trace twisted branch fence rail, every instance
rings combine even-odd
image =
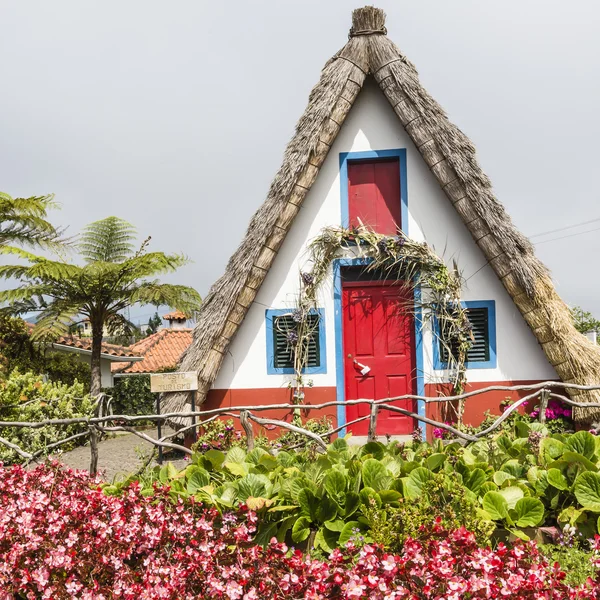
[[[4,428],[41,428],[51,426],[82,424],[86,426],[86,430],[57,441],[34,453],[30,453],[0,435],[0,443],[11,449],[28,463],[35,461],[50,450],[84,437],[90,440],[90,474],[96,474],[98,462],[98,445],[100,433],[129,432],[158,448],[169,448],[191,455],[192,451],[185,446],[168,441],[184,432],[207,424],[223,416],[239,419],[246,434],[248,450],[254,449],[255,439],[252,424],[278,427],[304,436],[316,443],[322,449],[326,448],[325,440],[353,424],[369,420],[368,439],[375,440],[378,415],[381,410],[396,412],[426,424],[445,430],[457,438],[474,443],[496,430],[516,411],[526,403],[539,399],[539,421],[544,423],[548,400],[553,399],[572,407],[591,408],[600,408],[600,403],[590,403],[578,402],[552,390],[577,390],[581,391],[600,390],[600,385],[580,385],[549,381],[529,385],[493,386],[455,396],[427,397],[412,395],[405,395],[377,400],[361,399],[345,401],[333,401],[320,404],[276,404],[219,408],[202,411],[180,412],[132,416],[111,414],[111,398],[103,394],[97,398],[92,416],[30,422],[10,421],[0,421],[0,434]],[[428,404],[464,401],[493,391],[507,391],[530,392],[507,408],[488,428],[473,434],[462,431],[452,426],[391,404],[396,401],[409,400],[423,401]],[[321,434],[315,433],[287,421],[260,417],[252,413],[276,410],[307,410],[316,411],[335,406],[345,406],[363,404],[370,406],[369,413]],[[199,423],[194,422],[173,432],[154,438],[134,428],[135,423],[142,421],[161,423],[173,418],[201,419]],[[12,406],[0,408],[16,408]]]

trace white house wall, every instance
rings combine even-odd
[[[407,148],[408,207],[409,214],[407,235],[416,240],[425,241],[449,264],[455,259],[466,280],[463,300],[496,300],[497,369],[468,369],[468,380],[472,382],[490,382],[556,379],[556,374],[511,299],[482,254],[380,91],[374,84],[367,82],[356,101],[324,163],[317,179],[307,196],[269,272],[232,343],[213,388],[218,389],[265,388],[287,387],[293,376],[267,374],[265,309],[270,308],[294,308],[299,288],[299,274],[307,259],[306,245],[326,227],[341,225],[339,153]],[[327,373],[309,376],[315,386],[336,386],[334,311],[332,274],[320,292],[321,306],[325,309]],[[426,383],[444,381],[444,372],[433,370],[433,338],[427,327],[424,333],[424,377]]]

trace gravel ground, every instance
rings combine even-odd
[[[98,468],[106,481],[112,481],[115,477],[124,478],[131,473],[138,470],[152,450],[152,444],[133,434],[120,434],[114,437],[102,440],[98,446]],[[59,460],[70,467],[77,469],[88,470],[90,462],[90,447],[86,445],[75,449],[60,456]],[[186,464],[179,453],[176,460],[171,460],[176,467],[183,468]],[[156,429],[147,429],[143,433],[154,439],[158,438]],[[152,464],[157,464],[155,459]],[[163,436],[167,431],[163,430]]]

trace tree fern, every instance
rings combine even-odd
[[[78,245],[80,254],[88,263],[97,262],[108,262],[121,263],[134,254],[134,243],[136,236],[136,230],[133,225],[117,217],[112,216],[92,223],[83,230],[80,243]]]
[[[100,363],[102,336],[105,326],[112,331],[127,331],[130,324],[122,313],[129,307],[136,304],[166,305],[193,317],[200,306],[200,296],[194,289],[186,286],[161,283],[156,277],[161,274],[173,272],[190,261],[181,254],[165,254],[161,252],[147,252],[148,238],[134,254],[134,227],[121,219],[111,217],[91,224],[84,231],[78,248],[83,261],[83,266],[49,259],[15,248],[5,249],[2,253],[16,255],[27,261],[27,265],[8,265],[0,267],[0,278],[19,278],[20,284],[17,288],[0,291],[0,304],[7,304],[2,311],[14,314],[36,311],[39,316],[32,334],[33,339],[44,340],[67,334],[75,324],[86,318],[90,321],[92,329],[92,394],[98,394],[101,388]]]
[[[12,198],[9,194],[0,192],[0,249],[8,246],[53,247],[61,244],[60,239],[62,231],[53,226],[47,219],[48,210],[57,206],[53,200],[53,195],[25,198]]]

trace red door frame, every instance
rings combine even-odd
[[[348,350],[346,346],[346,332],[344,331],[348,307],[345,290],[354,288],[385,287],[392,289],[401,287],[397,280],[388,280],[344,281],[342,276],[341,285],[341,294],[342,298],[341,309],[341,319],[342,329],[341,333],[342,345],[342,370],[344,374],[344,400],[349,400],[349,383]],[[410,354],[409,361],[408,385],[407,394],[416,395],[418,390],[418,365],[417,346],[415,332],[415,320],[419,320],[418,315],[414,316],[410,315],[408,325]],[[391,432],[392,435],[398,434],[405,435],[410,434],[418,423],[413,419],[406,422],[399,421],[395,423],[388,421],[389,426],[396,428],[400,427],[403,431]],[[345,407],[347,423],[362,415],[367,406],[366,404],[360,412],[357,405]],[[412,412],[417,412],[417,404],[415,400],[398,401],[398,405]],[[381,411],[378,426],[378,435],[384,435],[385,420],[380,417],[384,415],[398,415],[398,413],[392,413],[388,411]],[[368,425],[365,421],[354,426],[355,435],[365,435]],[[353,414],[350,419],[349,410]],[[411,299],[413,293],[411,289],[410,294]]]

